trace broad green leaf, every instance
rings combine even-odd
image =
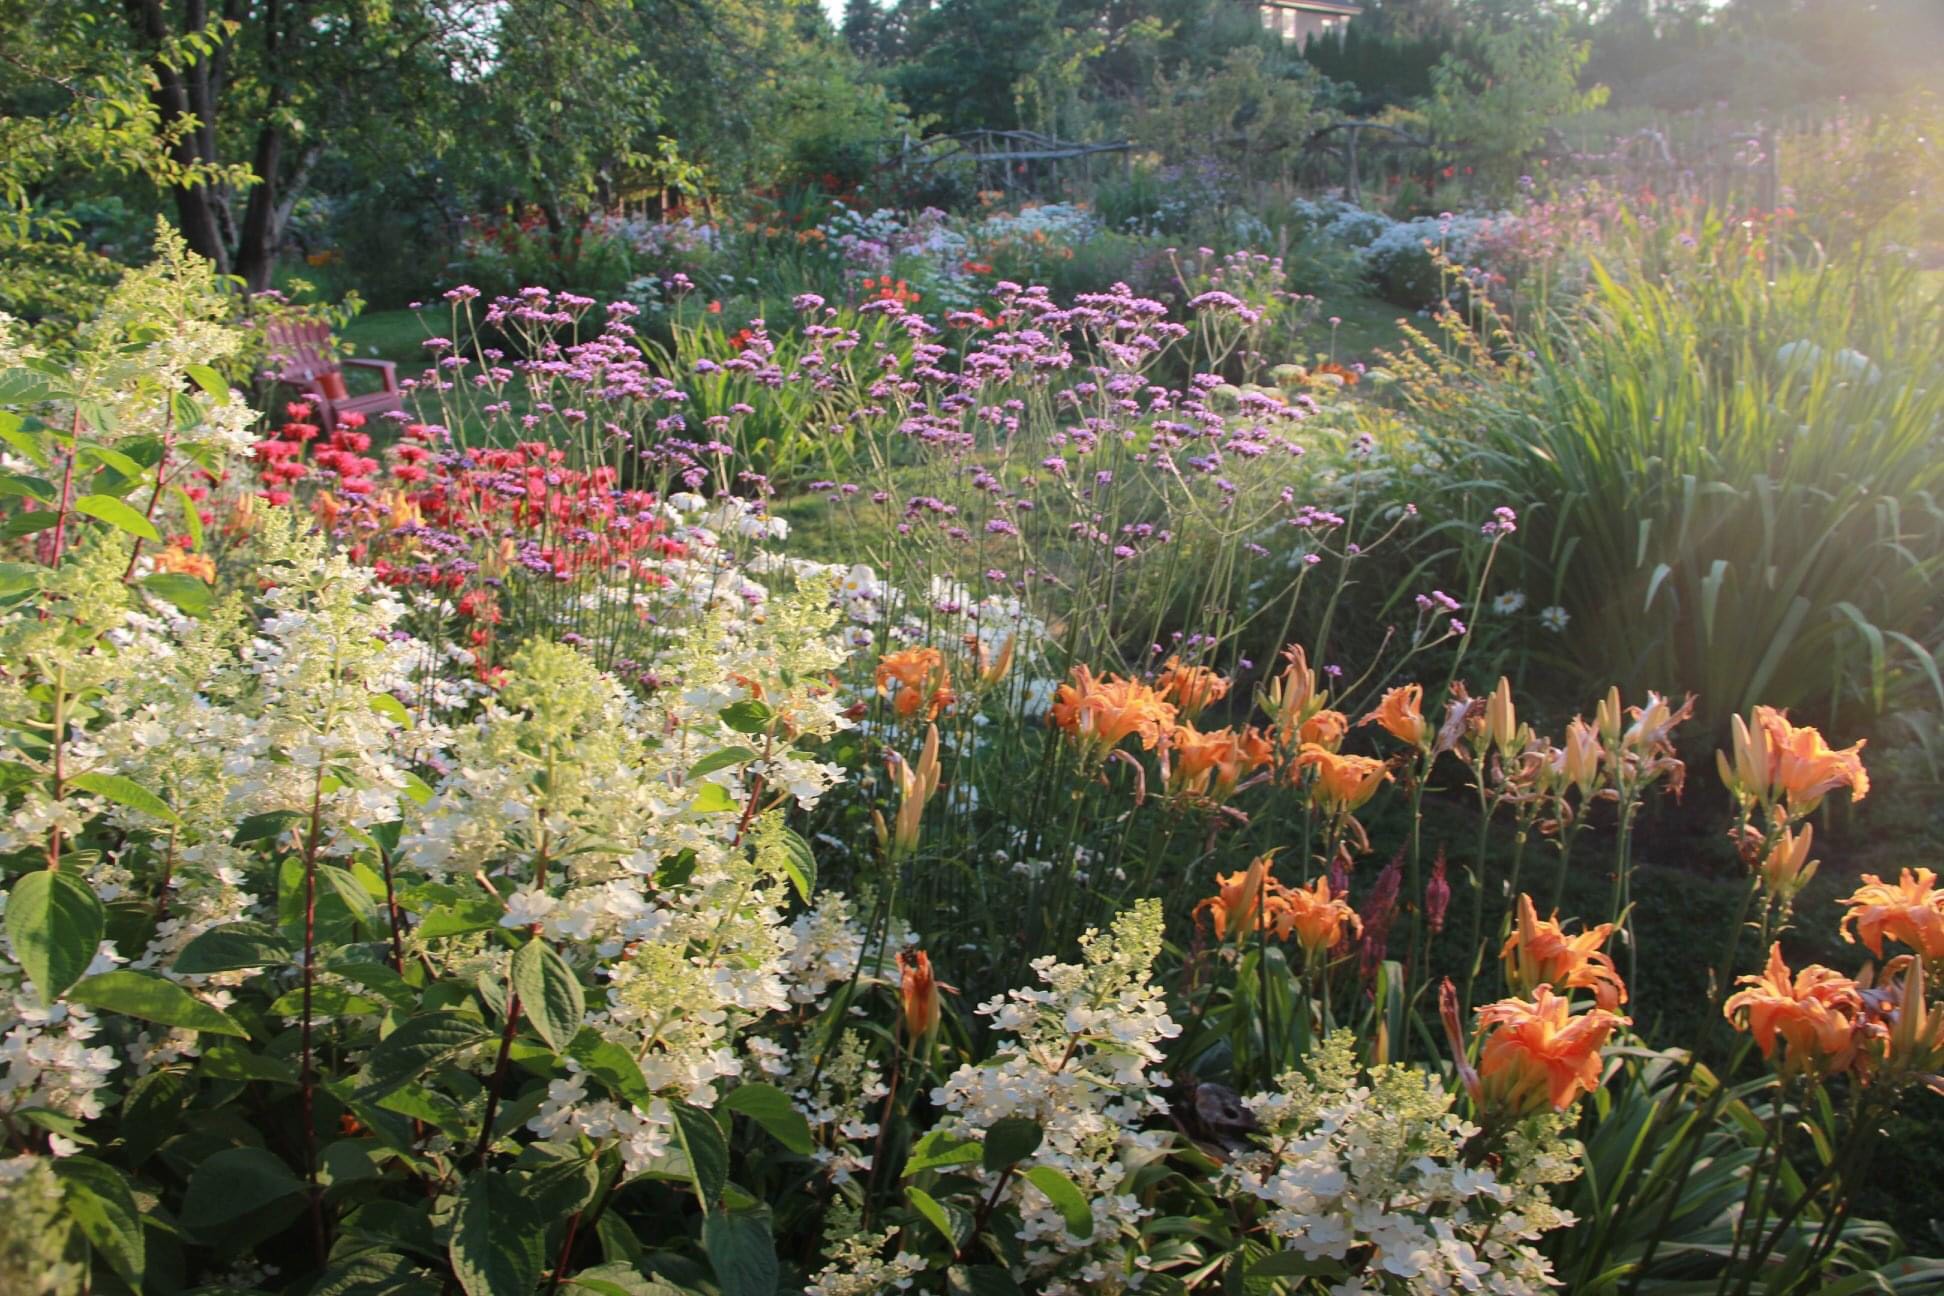
[[[94,794],[123,806],[171,823],[180,823],[179,817],[161,797],[134,781],[123,776],[100,773],[82,773],[69,780],[69,787]]]
[[[84,446],[85,457],[110,469],[126,480],[132,482],[140,480],[146,476],[146,468],[130,456],[110,447],[98,444]]]
[[[171,970],[180,975],[199,975],[288,964],[295,956],[294,951],[277,930],[259,923],[238,921],[206,930],[191,940],[176,957]]]
[[[390,720],[401,728],[408,729],[413,727],[411,716],[406,707],[395,697],[387,693],[378,693],[370,696],[369,705],[372,711]]]
[[[590,1026],[579,1031],[568,1047],[567,1054],[616,1095],[632,1105],[645,1110],[653,1103],[653,1096],[633,1055],[625,1048],[602,1036]]]
[[[717,783],[703,783],[700,787],[691,808],[698,813],[722,813],[736,810],[738,806],[727,788]]]
[[[729,1092],[721,1102],[725,1108],[750,1117],[787,1149],[800,1155],[809,1155],[814,1149],[814,1141],[807,1119],[793,1106],[785,1093],[771,1084],[756,1082],[741,1085]]]
[[[161,536],[152,523],[133,507],[113,496],[101,494],[83,495],[74,501],[73,511],[98,519],[127,533],[160,544]]]
[[[195,551],[200,551],[203,543],[203,526],[199,506],[180,485],[173,485],[170,489],[174,492],[180,505],[184,528],[190,542],[190,548]]]
[[[215,1152],[200,1163],[191,1177],[179,1217],[181,1223],[194,1232],[208,1235],[226,1224],[281,1199],[305,1191],[305,1183],[276,1155],[259,1147],[237,1147]]]
[[[49,569],[33,564],[5,562],[0,564],[0,597],[10,596],[39,588]]]
[[[265,841],[275,841],[307,821],[308,816],[296,811],[274,811],[248,816],[242,820],[231,840],[232,845],[243,846]]]
[[[698,779],[710,773],[758,759],[758,753],[748,747],[732,746],[717,751],[699,761],[688,770],[687,778]]]
[[[15,368],[0,372],[0,404],[17,405],[33,404],[53,398],[56,394],[56,390],[45,377],[27,369]]]
[[[1024,1171],[1023,1177],[1048,1198],[1062,1216],[1070,1233],[1080,1239],[1090,1238],[1094,1230],[1094,1218],[1087,1199],[1066,1175],[1051,1166],[1034,1166]]]
[[[514,953],[511,966],[511,981],[527,1019],[545,1042],[557,1052],[563,1050],[580,1030],[585,1009],[583,990],[577,977],[561,956],[542,938],[536,936]]]
[[[768,1210],[738,1212],[710,1211],[702,1226],[702,1242],[723,1296],[776,1296],[779,1270]]]
[[[141,583],[143,588],[168,602],[189,616],[201,616],[214,604],[215,594],[211,587],[201,579],[185,572],[157,572],[144,578]]]
[[[934,1228],[948,1245],[956,1250],[962,1241],[956,1234],[951,1221],[942,1205],[929,1194],[914,1186],[906,1186],[905,1191],[906,1197],[923,1218]]]
[[[146,1260],[142,1217],[126,1177],[119,1170],[84,1155],[56,1158],[51,1165],[61,1184],[68,1213],[95,1250],[133,1290],[141,1290]]]
[[[670,1104],[674,1115],[678,1137],[689,1164],[691,1182],[704,1210],[710,1211],[719,1199],[728,1176],[729,1150],[720,1128],[709,1113],[688,1103],[678,1101]]]
[[[202,1054],[197,1071],[203,1078],[293,1084],[298,1083],[299,1077],[293,1064],[280,1058],[251,1052],[242,1046],[229,1045],[213,1047]]]
[[[6,926],[14,957],[47,1003],[56,1000],[79,979],[96,956],[104,934],[106,915],[92,888],[69,873],[42,870],[17,879],[7,897]]]
[[[56,499],[57,491],[53,484],[39,477],[24,474],[0,473],[0,496],[32,499],[45,504],[52,504]]]
[[[190,431],[202,424],[204,417],[201,407],[192,396],[185,392],[178,391],[170,393],[170,406],[176,428],[181,431]]]
[[[498,902],[486,897],[463,899],[451,905],[433,909],[425,913],[415,930],[419,937],[429,940],[497,928],[505,910]]]
[[[16,538],[53,528],[61,523],[62,515],[56,510],[40,510],[42,511],[16,513],[0,525],[0,536]]]
[[[1038,1121],[1029,1118],[1013,1117],[999,1120],[988,1128],[983,1144],[982,1163],[986,1170],[996,1172],[1022,1161],[1036,1152],[1044,1140],[1044,1130]]]
[[[602,1296],[684,1296],[683,1290],[656,1279],[643,1276],[631,1262],[613,1261],[581,1270],[565,1280],[569,1286],[578,1287]]]
[[[207,365],[190,364],[184,367],[184,373],[206,394],[219,404],[226,404],[231,396],[230,388],[219,372]]]
[[[765,703],[754,699],[747,699],[728,705],[719,714],[724,724],[735,732],[753,734],[764,732],[772,722],[775,713]]]
[[[367,1252],[356,1257],[330,1265],[316,1282],[306,1289],[306,1296],[437,1296],[444,1288],[404,1256],[393,1252]]]
[[[935,1129],[922,1136],[913,1147],[905,1164],[904,1176],[908,1177],[922,1171],[972,1164],[981,1161],[983,1146],[979,1140],[961,1139],[942,1130]]]
[[[1310,1276],[1331,1273],[1335,1267],[1335,1263],[1324,1259],[1313,1259],[1303,1256],[1299,1251],[1272,1252],[1248,1267],[1247,1278],[1252,1282],[1268,1279]]]
[[[784,865],[785,871],[803,902],[808,904],[816,885],[817,869],[815,857],[809,843],[798,832],[785,828],[781,835],[785,852]]]
[[[198,999],[182,987],[155,974],[127,969],[119,969],[85,978],[70,989],[67,996],[72,1002],[168,1026],[247,1039],[248,1031],[224,1012]]]
[[[436,1012],[410,1017],[371,1050],[357,1079],[355,1094],[360,1101],[373,1101],[417,1079],[423,1073],[493,1036],[480,1020],[451,1012]]]
[[[1003,1267],[995,1265],[954,1265],[946,1271],[947,1292],[952,1296],[1022,1296],[1022,1290]]]
[[[468,1296],[526,1296],[538,1284],[545,1261],[543,1250],[546,1222],[535,1218],[514,1184],[487,1170],[471,1176],[460,1193],[448,1250],[455,1278]]]

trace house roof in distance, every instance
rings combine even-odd
[[[1345,2],[1341,0],[1261,0],[1262,4],[1272,7],[1302,11],[1355,17],[1363,12],[1361,4]]]

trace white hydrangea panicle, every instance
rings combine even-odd
[[[1572,1215],[1552,1205],[1547,1186],[1577,1177],[1576,1147],[1561,1137],[1564,1119],[1550,1114],[1524,1123],[1489,1164],[1467,1154],[1480,1131],[1454,1111],[1454,1098],[1430,1072],[1391,1063],[1361,1072],[1351,1031],[1332,1032],[1310,1060],[1310,1072],[1285,1075],[1277,1090],[1243,1100],[1262,1126],[1261,1148],[1238,1156],[1223,1174],[1233,1189],[1269,1204],[1268,1230],[1305,1257],[1351,1263],[1356,1273],[1338,1291],[1400,1293],[1492,1292],[1513,1296],[1540,1296],[1558,1285],[1536,1243],[1543,1233],[1572,1224]]]
[[[1161,1043],[1180,1034],[1150,973],[1162,944],[1163,919],[1160,901],[1149,899],[1119,917],[1108,932],[1090,931],[1081,937],[1082,963],[1062,963],[1047,955],[1032,964],[1039,986],[1011,990],[978,1007],[1000,1035],[990,1061],[960,1067],[930,1096],[947,1114],[939,1127],[956,1136],[979,1139],[1001,1119],[1024,1118],[1039,1122],[1046,1136],[1028,1164],[1050,1166],[1073,1181],[1094,1211],[1092,1236],[1075,1238],[1055,1204],[1021,1175],[1009,1176],[1003,1197],[1019,1214],[1025,1273],[1042,1291],[1111,1292],[1138,1285],[1138,1253],[1130,1242],[1147,1210],[1126,1187],[1132,1172],[1166,1154],[1173,1135],[1142,1126],[1167,1112]],[[980,1168],[970,1172],[983,1181],[992,1177]]]

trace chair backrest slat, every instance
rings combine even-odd
[[[320,321],[299,319],[273,321],[266,325],[265,335],[271,360],[278,368],[280,377],[306,379],[337,370],[339,366],[331,350],[329,327]]]

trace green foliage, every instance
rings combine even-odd
[[[1563,17],[1544,15],[1471,33],[1458,50],[1446,55],[1432,71],[1433,90],[1427,110],[1430,127],[1449,156],[1462,158],[1491,191],[1509,193],[1531,154],[1545,140],[1547,127],[1573,114],[1599,106],[1606,98],[1605,88],[1582,89],[1578,77],[1590,54],[1586,43],[1573,38]]]
[[[1284,158],[1299,148],[1325,117],[1319,106],[1319,81],[1306,64],[1275,58],[1256,46],[1234,49],[1211,72],[1185,71],[1173,80],[1161,80],[1153,103],[1138,120],[1136,131],[1141,142],[1177,164],[1199,159],[1232,159],[1245,176],[1261,170],[1270,159]]]
[[[1666,224],[1610,241],[1587,300],[1532,332],[1530,366],[1513,359],[1451,407],[1418,404],[1433,435],[1455,436],[1454,469],[1493,478],[1505,496],[1532,507],[1524,540],[1528,576],[1572,613],[1576,664],[1594,681],[1697,690],[1712,727],[1755,702],[1875,713],[1944,694],[1938,678],[1935,583],[1944,559],[1944,464],[1934,435],[1944,410],[1933,367],[1944,338],[1939,298],[1913,271],[1865,254],[1799,259],[1711,216],[1688,235]]]

